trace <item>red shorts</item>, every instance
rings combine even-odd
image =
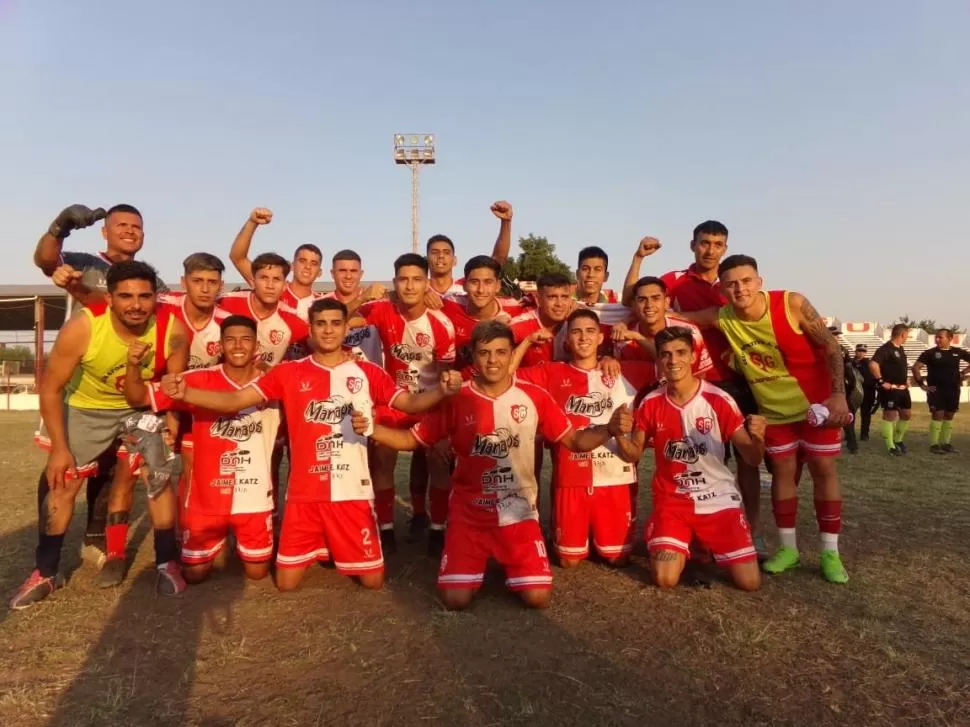
[[[660,550],[672,550],[690,556],[689,546],[693,537],[697,538],[703,546],[711,551],[716,562],[721,565],[731,565],[755,560],[757,556],[752,540],[751,532],[743,511],[739,508],[730,508],[709,514],[695,514],[689,507],[667,506],[654,510],[648,523],[644,535],[650,553]]]
[[[247,562],[265,562],[272,556],[273,542],[272,516],[269,512],[226,515],[199,513],[186,508],[180,515],[181,536],[182,540],[181,559],[185,565],[196,565],[211,562],[225,545],[229,529],[234,532],[239,558]]]
[[[481,585],[489,557],[493,557],[505,570],[507,587],[512,590],[552,589],[552,574],[541,529],[537,520],[527,520],[504,527],[497,525],[479,526],[460,521],[450,522],[446,531],[444,549],[438,576],[438,587],[442,589],[476,589]]]
[[[383,571],[384,563],[372,502],[365,500],[335,502],[286,502],[284,510],[277,557],[277,567],[305,567],[316,561],[333,560],[338,572],[347,575],[358,575]]]
[[[575,487],[559,487],[555,490],[553,503],[555,528],[554,546],[558,556],[569,559],[585,559],[589,553],[589,534],[592,530],[594,549],[604,558],[616,558],[631,552],[635,523],[631,503],[631,485],[618,485],[592,488],[592,495],[587,488]]]
[[[379,406],[375,408],[375,423],[384,426],[397,429],[409,429],[421,421],[421,415],[410,415],[396,409],[385,406]]]
[[[766,429],[765,441],[767,455],[776,457],[796,454],[801,449],[806,455],[821,457],[837,456],[841,452],[842,429],[829,427],[814,427],[804,421],[784,424],[769,424]]]

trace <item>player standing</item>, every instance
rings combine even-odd
[[[540,330],[547,330],[553,335],[524,349],[522,366],[535,366],[541,363],[568,359],[565,321],[575,307],[571,293],[571,283],[568,277],[561,273],[548,273],[540,276],[536,283],[536,297],[537,307],[525,311],[511,320],[510,325],[517,345],[521,344],[533,334]]]
[[[913,377],[917,384],[927,392],[927,401],[932,417],[929,428],[930,432],[930,451],[936,454],[957,452],[951,442],[953,425],[952,421],[959,408],[961,382],[970,372],[970,366],[960,371],[960,362],[970,363],[970,352],[964,349],[952,346],[953,330],[943,328],[936,331],[935,336],[936,346],[922,352],[912,367]],[[925,365],[928,376],[924,379],[921,372]]]
[[[141,377],[151,379],[167,366],[177,371],[185,367],[187,350],[182,324],[168,317],[155,317],[156,273],[150,266],[132,260],[113,264],[106,274],[110,308],[98,315],[85,307],[82,314],[69,320],[59,332],[39,389],[43,426],[38,441],[51,452],[39,485],[42,516],[35,568],[11,602],[11,609],[21,609],[47,597],[58,587],[58,569],[64,538],[72,518],[75,500],[84,478],[93,474],[97,463],[106,452],[113,456],[118,447],[122,421],[133,412],[122,394],[127,367],[127,349],[132,340],[139,340],[152,347],[153,353],[141,367]],[[175,495],[168,487],[148,503],[153,526],[159,591],[170,596],[186,588],[179,573],[174,527]],[[123,575],[125,542],[113,542],[112,522],[109,515],[108,536],[108,556],[101,573],[113,570],[120,564]],[[126,461],[120,460],[115,469],[115,482],[132,477]]]
[[[528,607],[543,608],[549,605],[552,577],[536,509],[537,485],[533,470],[534,441],[537,433],[574,451],[591,451],[606,443],[611,435],[606,425],[597,425],[577,433],[549,395],[537,386],[514,382],[510,369],[515,341],[508,325],[491,319],[476,325],[470,340],[474,365],[480,376],[463,385],[459,393],[407,431],[375,425],[371,438],[400,451],[412,451],[450,437],[457,459],[453,478],[444,551],[438,577],[439,594],[446,609],[467,608],[482,582],[488,558],[493,557],[505,568],[507,588],[517,592]],[[355,430],[365,432],[367,420],[363,409],[355,415]]]
[[[280,417],[278,404],[259,404],[228,416],[166,397],[159,383],[152,383],[150,389],[140,378],[128,376],[125,382],[125,394],[130,405],[138,407],[149,405],[157,412],[172,410],[189,412],[192,416],[192,435],[197,464],[187,472],[189,483],[182,495],[180,526],[181,531],[183,575],[188,583],[198,583],[209,576],[215,559],[225,546],[229,530],[233,533],[246,577],[257,580],[268,575],[273,546],[271,461]],[[187,386],[212,391],[233,392],[251,383],[261,374],[256,365],[257,329],[255,321],[243,316],[227,316],[220,325],[220,346],[223,362],[209,367],[191,370],[183,376]],[[140,367],[145,356],[151,353],[144,343],[135,341],[129,347],[129,366]]]
[[[576,274],[577,281],[575,293],[576,300],[586,305],[615,304],[619,302],[614,291],[610,290],[604,290],[604,286],[609,277],[608,265],[609,261],[608,254],[601,248],[594,245],[580,249]]]
[[[697,378],[693,373],[697,355],[692,330],[673,326],[662,331],[656,337],[660,371],[666,383],[646,396],[630,423],[628,416],[623,428],[632,427],[632,436],[617,438],[620,456],[632,463],[637,463],[648,442],[652,441],[657,469],[652,482],[654,508],[645,532],[653,578],[660,588],[672,588],[678,583],[689,556],[689,546],[694,537],[712,551],[716,563],[727,568],[736,587],[750,592],[760,587],[760,575],[750,530],[742,509],[742,499],[733,474],[724,463],[727,444],[732,443],[751,466],[757,466],[764,453],[765,419],[756,415],[748,416],[748,425],[733,399],[718,387]]]
[[[898,323],[892,327],[890,340],[880,346],[874,354],[870,362],[870,371],[876,380],[880,406],[883,410],[882,434],[889,454],[893,456],[900,456],[905,454],[907,450],[904,440],[912,414],[912,406],[908,383],[909,370],[904,346],[909,336],[909,328],[906,324]]]
[[[396,258],[394,284],[395,299],[366,302],[358,308],[350,323],[351,328],[372,325],[377,329],[384,348],[385,367],[397,386],[411,393],[418,393],[433,389],[438,385],[440,372],[452,366],[455,360],[455,333],[451,321],[441,312],[427,308],[425,296],[428,288],[428,261],[422,256],[409,253]],[[450,474],[447,462],[435,453],[418,450],[412,456],[410,490],[412,506],[411,536],[414,540],[430,526],[432,534],[429,548],[439,553],[446,521]],[[396,550],[393,519],[394,505],[394,471],[398,451],[373,444],[371,466],[374,479],[376,512],[385,554]],[[382,424],[407,428],[417,421],[392,410],[384,410],[376,419]],[[426,479],[431,476],[431,517],[429,522],[425,500]]]
[[[272,401],[281,402],[287,425],[292,461],[277,558],[277,588],[282,591],[296,590],[311,564],[332,557],[339,573],[356,577],[365,588],[380,588],[383,584],[383,558],[373,507],[374,494],[367,462],[367,440],[352,429],[351,418],[354,410],[370,412],[373,406],[390,406],[414,415],[432,408],[450,391],[457,391],[458,385],[446,376],[437,390],[413,395],[397,387],[387,373],[369,362],[347,361],[342,345],[348,329],[348,314],[345,304],[328,298],[315,301],[309,309],[313,354],[302,359],[282,363],[248,386],[229,393],[186,387],[186,376],[164,377],[162,389],[167,396],[199,408],[231,414]]]
[[[611,441],[589,453],[576,453],[560,445],[554,446],[552,487],[553,495],[554,548],[563,567],[574,567],[588,557],[590,532],[597,552],[610,566],[626,566],[636,523],[636,467],[619,459],[615,442]],[[620,376],[611,376],[598,367],[598,353],[605,339],[598,317],[594,311],[582,307],[570,314],[564,326],[569,362],[544,360],[532,367],[516,368],[516,380],[534,384],[548,392],[559,407],[565,411],[574,429],[580,430],[596,424],[607,424],[620,406],[631,408],[639,392],[655,381],[655,366],[650,362],[629,361],[622,363]],[[527,339],[518,346],[513,359],[513,368],[531,349]]]

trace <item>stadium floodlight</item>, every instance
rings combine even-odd
[[[393,153],[395,164],[406,166],[411,169],[412,179],[412,252],[419,252],[419,173],[421,167],[425,165],[432,165],[436,163],[435,137],[431,134],[395,134]]]

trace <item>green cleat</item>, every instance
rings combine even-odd
[[[822,572],[825,579],[831,583],[844,584],[848,582],[849,578],[841,560],[839,553],[832,550],[823,550],[820,555],[820,563]]]
[[[778,548],[773,556],[762,564],[762,569],[769,574],[779,574],[797,567],[801,563],[797,549],[784,545]]]

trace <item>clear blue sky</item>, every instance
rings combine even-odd
[[[817,2],[342,2],[218,0],[147,3],[0,0],[0,209],[5,257],[0,283],[42,282],[29,260],[33,244],[57,211],[71,201],[104,206],[127,200],[144,210],[147,238],[144,256],[173,280],[184,255],[202,249],[223,254],[252,206],[270,206],[277,217],[256,239],[256,249],[288,253],[301,241],[315,241],[328,253],[350,246],[362,253],[368,278],[387,279],[393,256],[410,248],[409,177],[390,160],[393,132],[435,132],[440,163],[423,176],[422,237],[442,231],[455,239],[461,259],[489,250],[497,227],[488,205],[501,197],[515,204],[514,235],[545,234],[570,264],[581,245],[599,243],[612,253],[613,282],[619,284],[639,237],[654,233],[666,246],[644,269],[660,272],[687,265],[689,230],[702,219],[719,218],[731,228],[730,249],[758,257],[768,285],[804,291],[823,313],[849,319],[888,319],[904,313],[970,324],[970,250],[967,208],[970,203],[970,2]],[[70,245],[96,251],[101,237],[91,231],[70,237]],[[850,285],[845,267],[862,280]]]

